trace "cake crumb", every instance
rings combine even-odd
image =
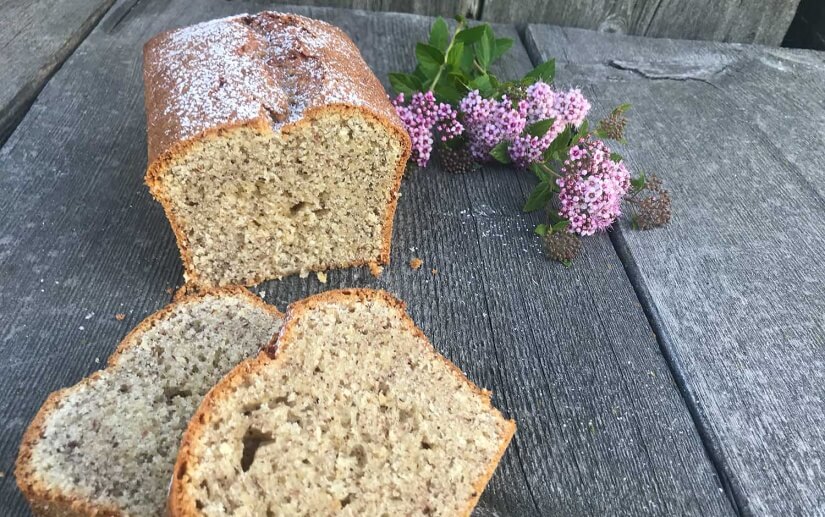
[[[99,357],[95,357],[94,361],[97,365],[98,363],[99,365],[100,361]]]
[[[258,294],[261,299],[264,299],[266,296],[266,291],[260,291]]]
[[[417,270],[421,268],[423,264],[423,260],[417,257],[413,257],[410,261],[409,263],[409,267],[414,270]]]
[[[125,313],[118,313],[114,316],[117,321],[122,321],[125,319],[126,315]]]
[[[173,288],[171,287],[167,287],[165,290],[166,293],[170,295],[173,295],[175,292]]]
[[[383,271],[383,267],[379,265],[375,262],[370,262],[369,265],[370,273],[376,278],[377,278],[381,275]]]
[[[438,269],[433,267],[431,271],[432,275],[434,275],[438,274]]]
[[[299,273],[299,277],[302,279],[304,279],[308,277],[311,271],[302,269]]]
[[[0,472],[0,479],[3,479],[5,476],[5,472],[1,471]]]
[[[327,283],[327,274],[324,272],[318,271],[320,272],[316,272],[316,274],[317,278],[320,283],[325,284]]]

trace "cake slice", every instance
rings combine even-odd
[[[378,516],[417,515],[469,515],[493,473],[516,428],[491,405],[490,393],[472,384],[457,367],[439,354],[407,315],[403,304],[383,291],[347,290],[322,293],[291,305],[276,345],[278,349],[241,363],[210,391],[191,421],[182,441],[168,502],[172,516],[264,515],[269,516],[361,515]]]
[[[146,180],[153,195],[163,206],[177,239],[188,282],[201,286],[236,284],[251,285],[263,280],[316,270],[388,262],[393,219],[401,177],[410,151],[410,139],[380,83],[361,57],[358,49],[343,31],[324,22],[290,14],[264,12],[215,20],[161,34],[150,40],[144,47],[144,74],[149,163]]]
[[[106,515],[159,516],[165,514],[165,502],[181,435],[203,396],[223,375],[245,358],[255,355],[280,328],[282,314],[243,288],[230,288],[184,298],[151,315],[126,336],[111,357],[107,366],[74,386],[51,394],[24,435],[15,471],[19,487],[36,514],[44,516],[79,516]]]

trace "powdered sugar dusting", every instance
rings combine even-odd
[[[368,69],[355,45],[338,29],[326,23],[298,16],[265,12],[254,16],[244,15],[212,21],[162,34],[147,44],[145,60],[147,115],[149,127],[150,161],[179,141],[188,139],[213,128],[268,119],[275,130],[301,119],[307,110],[327,105],[342,104],[366,109],[394,124],[400,123],[380,83]]]

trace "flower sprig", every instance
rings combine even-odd
[[[465,18],[457,17],[456,29],[451,33],[446,22],[439,17],[433,25],[427,43],[418,43],[415,50],[417,65],[412,73],[390,73],[390,81],[397,94],[393,103],[413,142],[413,162],[422,167],[426,166],[436,144],[445,169],[452,172],[470,172],[476,164],[494,160],[534,174],[538,180],[522,209],[527,212],[545,209],[549,220],[534,229],[543,239],[549,257],[569,266],[581,248],[580,237],[608,230],[621,214],[623,204],[630,204],[634,228],[649,229],[667,224],[671,216],[671,197],[658,178],[641,175],[632,179],[623,157],[607,146],[608,139],[625,144],[626,114],[631,105],[621,104],[592,128],[587,118],[592,106],[579,89],[561,90],[554,88],[555,60],[541,63],[521,79],[500,82],[490,71],[490,65],[502,57],[513,44],[509,38],[496,38],[488,23],[469,27]]]

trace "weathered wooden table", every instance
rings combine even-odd
[[[629,145],[623,151],[633,169],[659,173],[673,192],[675,217],[667,229],[641,233],[622,225],[609,234],[587,240],[583,255],[570,270],[545,260],[531,230],[541,216],[519,212],[534,179],[494,165],[467,176],[448,175],[436,166],[410,174],[404,181],[394,234],[392,264],[378,280],[361,268],[331,272],[328,285],[295,277],[255,288],[279,308],[305,295],[340,286],[385,287],[407,301],[412,315],[439,348],[481,385],[494,389],[497,405],[519,422],[519,432],[481,501],[481,515],[825,515],[825,54],[758,47],[628,37],[547,26],[529,26],[520,34],[511,26],[495,28],[518,41],[498,74],[519,77],[537,61],[556,55],[560,85],[582,85],[598,116],[621,100],[633,103]],[[148,0],[40,0],[24,6],[3,5],[0,27],[0,136],[7,138],[0,155],[0,515],[28,515],[12,474],[20,436],[48,392],[71,384],[100,367],[122,336],[146,315],[167,303],[182,274],[171,230],[142,182],[146,159],[141,70],[141,44],[160,30],[269,6],[264,1]],[[287,8],[337,24],[351,35],[380,79],[392,70],[411,68],[413,42],[425,38],[430,18],[315,8]],[[414,255],[423,258],[426,266],[415,272],[406,265]]]

